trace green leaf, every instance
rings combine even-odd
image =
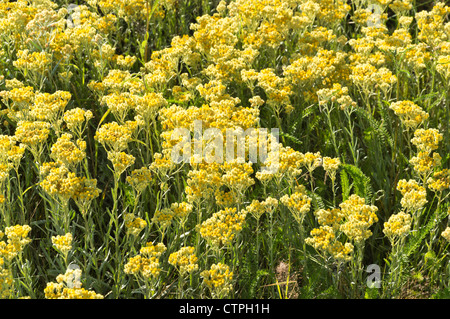
[[[342,199],[343,201],[347,200],[350,195],[351,190],[351,186],[349,180],[348,175],[345,170],[341,170],[340,173],[341,180],[342,194]]]
[[[366,202],[369,203],[372,201],[373,191],[370,178],[363,173],[361,169],[353,165],[349,164],[342,164],[341,177],[343,172],[347,173],[352,179],[355,192],[358,196],[365,198]],[[344,192],[344,185],[343,190]],[[348,198],[348,194],[347,195]]]
[[[145,36],[144,40],[140,43],[139,50],[141,58],[141,59],[145,64],[145,53],[148,42],[149,36],[149,32],[147,31],[145,35]]]

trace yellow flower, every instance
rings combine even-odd
[[[187,273],[190,273],[198,269],[197,259],[198,259],[194,253],[196,247],[187,246],[189,247],[182,247],[180,250],[169,255],[168,262],[179,270],[182,276]]]
[[[215,213],[209,218],[199,225],[199,230],[200,234],[212,247],[218,248],[228,245],[242,229],[246,214],[247,212],[243,210],[238,213],[236,208],[226,208]]]
[[[97,131],[94,138],[106,148],[111,150],[115,152],[119,152],[124,150],[128,147],[128,143],[132,140],[132,134],[133,132],[128,125],[121,125],[116,122],[110,122],[102,125]]]
[[[75,173],[69,171],[69,169],[63,164],[51,162],[49,163],[45,163],[41,166],[40,171],[41,176],[42,180],[40,184],[44,191],[57,199],[61,200],[63,204],[67,204],[70,198],[76,195],[76,194],[79,189],[83,179],[79,177],[77,177]]]
[[[61,274],[57,276],[56,281],[58,282],[49,282],[44,290],[45,298],[48,299],[102,299],[105,297],[102,295],[94,292],[81,287],[82,286],[81,279],[82,271],[79,269],[67,269],[64,275]]]
[[[427,202],[426,196],[427,196],[425,187],[421,186],[414,180],[410,180],[408,181],[404,180],[400,180],[397,185],[397,189],[401,192],[403,196],[401,200],[401,204],[403,208],[412,213],[414,213],[421,209]]]
[[[189,203],[185,202],[181,202],[179,203],[172,203],[170,207],[174,214],[174,217],[178,218],[181,220],[182,220],[186,219],[188,215],[192,212],[193,208],[193,205]]]
[[[246,208],[247,212],[251,214],[256,220],[259,220],[262,214],[266,213],[272,214],[274,210],[278,207],[278,200],[269,196],[265,200],[261,202],[257,200],[253,200],[250,205],[249,204]]]
[[[317,250],[322,251],[327,251],[327,250],[331,244],[335,239],[335,233],[332,227],[328,226],[321,226],[318,228],[314,228],[310,233],[312,237],[309,237],[305,239],[305,243],[312,246]]]
[[[342,221],[343,221],[345,216],[339,208],[335,208],[331,209],[320,209],[315,211],[314,214],[317,219],[318,223],[323,226],[331,226],[334,230],[338,230]]]
[[[50,131],[50,124],[46,122],[38,121],[30,122],[32,121],[19,121],[15,132],[15,136],[17,140],[28,146],[32,147],[36,147],[40,145],[46,141],[49,135]]]
[[[129,92],[122,92],[120,93],[114,92],[102,97],[101,103],[107,105],[108,109],[110,109],[112,113],[118,122],[122,124],[125,123],[125,120],[129,112],[136,107],[137,103],[137,97]]]
[[[340,159],[338,158],[323,157],[323,167],[324,169],[331,178],[333,181],[336,177],[336,173],[338,169],[341,164]]]
[[[233,273],[226,264],[218,263],[216,264],[212,264],[209,270],[202,271],[200,275],[203,279],[203,284],[207,286],[210,290],[212,294],[213,298],[221,298],[225,297],[231,292],[232,286]]]
[[[372,233],[369,228],[378,220],[376,213],[378,209],[376,206],[365,204],[365,200],[354,193],[345,201],[339,205],[342,212],[345,216],[344,218],[345,222],[340,226],[340,230],[346,234],[351,239],[357,242],[360,242],[366,239],[372,235]]]
[[[287,195],[287,194],[280,198],[280,202],[288,208],[297,222],[301,224],[306,214],[310,211],[311,203],[311,198],[306,195],[306,191],[303,185],[295,189],[291,195]]]
[[[126,181],[139,193],[141,193],[145,188],[149,186],[149,185],[152,180],[152,175],[150,170],[146,167],[141,167],[143,168],[132,170],[131,175],[127,176]]]
[[[125,226],[127,230],[127,234],[131,234],[132,236],[136,236],[147,226],[147,222],[144,220],[140,218],[135,216],[135,215],[130,213],[126,213],[124,216]]]
[[[425,151],[419,151],[417,155],[411,158],[409,162],[413,165],[414,171],[423,179],[421,180],[426,180],[429,175],[433,172],[434,168],[440,166],[442,157],[437,153],[431,154]]]
[[[32,240],[28,236],[29,232],[31,231],[31,227],[27,225],[16,225],[5,228],[5,233],[7,237],[7,242],[0,241],[0,258],[4,261],[10,261],[22,252],[25,246],[29,244]],[[0,235],[2,234],[0,231]]]
[[[448,169],[445,169],[434,172],[432,177],[430,177],[427,181],[428,186],[432,191],[437,192],[441,192],[445,190],[450,188],[450,170]]]
[[[423,111],[421,107],[415,104],[414,102],[406,100],[407,101],[400,101],[391,103],[390,107],[400,119],[403,125],[408,129],[415,129],[419,125],[425,121],[429,116],[428,112]]]
[[[304,167],[305,165],[307,169],[310,173],[318,167],[321,166],[323,161],[321,156],[320,152],[313,153],[309,152],[308,152],[304,154],[303,163]]]
[[[441,234],[441,236],[445,238],[446,240],[450,242],[450,227],[446,227],[446,228]]]
[[[161,270],[160,265],[159,259],[162,254],[166,251],[166,246],[162,243],[158,243],[157,245],[153,245],[150,241],[145,246],[140,248],[140,254],[133,257],[129,258],[127,263],[124,266],[124,272],[127,274],[132,274],[137,276],[141,276],[147,280],[155,278],[159,275]]]
[[[428,129],[418,129],[414,131],[414,136],[411,140],[411,143],[417,147],[419,151],[423,151],[429,153],[432,151],[437,149],[439,143],[443,138],[443,136],[437,129],[432,128]]]
[[[43,51],[41,52],[31,52],[27,49],[23,50],[18,50],[17,55],[18,59],[12,64],[19,69],[23,70],[25,72],[27,71],[39,73],[44,73],[51,64],[52,62],[51,55],[48,53]]]
[[[65,112],[63,118],[67,125],[68,129],[72,131],[77,137],[81,138],[82,135],[87,125],[87,122],[94,116],[90,110],[86,110],[79,108],[75,108]]]
[[[384,227],[383,232],[388,237],[391,242],[394,242],[397,238],[401,238],[405,236],[409,233],[411,226],[411,221],[412,219],[410,214],[402,212],[400,212],[389,217],[388,221],[384,223]]]
[[[52,243],[57,250],[61,252],[64,256],[67,256],[68,252],[72,249],[72,243],[73,237],[71,233],[67,233],[63,236],[59,235],[55,236],[52,236],[51,241],[52,239]]]
[[[126,152],[115,151],[111,151],[107,153],[107,158],[111,161],[113,165],[114,173],[118,176],[122,174],[127,168],[133,165],[135,161],[135,157],[132,155],[124,153]]]
[[[74,168],[86,157],[85,148],[86,150],[86,143],[82,140],[77,140],[76,143],[72,142],[72,134],[66,133],[57,139],[56,143],[52,145],[51,150],[51,156],[55,161],[59,161],[66,165],[67,167]]]
[[[59,126],[57,121],[59,121],[63,113],[66,106],[71,98],[71,93],[64,91],[57,91],[53,94],[47,93],[38,93],[35,95],[34,102],[30,108],[30,114],[35,120],[42,121],[46,121]]]

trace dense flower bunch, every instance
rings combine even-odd
[[[52,236],[51,240],[56,250],[60,251],[65,257],[72,248],[73,235],[70,233],[66,233],[68,234],[62,235]]]
[[[357,195],[353,194],[345,201],[339,205],[344,216],[344,222],[339,229],[344,232],[347,236],[356,242],[360,242],[365,240],[373,234],[369,228],[379,220],[376,214],[378,209],[376,206],[365,204],[365,200]]]
[[[247,212],[244,210],[238,212],[236,208],[226,208],[215,213],[200,225],[199,230],[202,237],[206,239],[211,246],[216,247],[226,246],[230,244],[242,228]]]
[[[430,115],[417,105],[411,101],[399,101],[391,104],[390,107],[400,119],[402,123],[406,129],[414,129],[425,121]]]
[[[0,298],[2,299],[13,298],[17,293],[14,284],[15,278],[12,270],[14,259],[21,259],[26,245],[30,244],[31,240],[28,235],[31,230],[31,227],[27,225],[14,225],[16,226],[5,227],[4,232],[0,231]],[[6,240],[3,239],[6,235]]]
[[[46,287],[44,291],[46,299],[102,299],[105,297],[102,295],[94,292],[81,287],[82,286],[81,279],[82,272],[79,268],[77,269],[67,269],[66,274],[61,274],[56,277],[56,282],[49,282]]]
[[[148,243],[140,249],[140,253],[134,257],[129,258],[128,262],[124,265],[124,270],[126,274],[131,274],[146,279],[146,280],[157,277],[161,271],[159,259],[162,254],[166,251],[165,245],[161,243],[154,245],[152,243]]]
[[[197,261],[198,259],[195,255],[194,251],[196,247],[182,247],[180,250],[171,254],[168,259],[168,262],[178,269],[181,275],[192,272],[198,269],[198,265]]]
[[[233,272],[230,271],[229,266],[221,263],[211,265],[210,270],[205,270],[200,274],[203,278],[203,282],[210,290],[214,298],[221,298],[225,297],[229,294],[232,287]]]
[[[397,214],[391,215],[388,221],[384,223],[384,227],[383,231],[392,243],[397,239],[401,238],[408,235],[411,228],[411,215],[407,213],[401,212]]]

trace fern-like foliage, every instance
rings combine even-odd
[[[350,186],[348,186],[349,181],[347,180],[349,175],[353,181],[351,185],[354,189],[354,193],[361,197],[365,199],[367,203],[371,203],[374,194],[370,178],[363,173],[362,170],[355,166],[350,164],[341,164],[341,178],[342,184],[343,193],[346,192],[346,197],[347,199],[350,192]],[[343,175],[344,177],[344,181],[342,181]]]

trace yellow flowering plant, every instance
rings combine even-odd
[[[0,1],[0,265],[0,298],[239,298],[316,297],[347,298],[420,296],[427,298],[448,296],[448,233],[450,126],[448,107],[450,78],[450,6],[443,1],[421,3],[408,0],[196,0],[192,1],[90,0],[75,4],[60,0]],[[367,284],[369,265],[381,268],[379,289]],[[40,280],[59,273],[55,280]],[[426,281],[430,289],[417,289]],[[84,273],[72,267],[75,260]]]

